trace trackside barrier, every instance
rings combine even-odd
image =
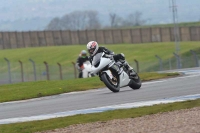
[[[177,60],[177,67],[178,69],[182,68],[181,65],[181,61],[180,56],[175,53],[173,53]]]
[[[76,63],[72,62],[74,69],[74,74],[75,80],[77,78],[77,74],[75,64]]]
[[[162,59],[157,55],[154,56],[159,60],[160,67],[160,71],[162,71],[163,70]]]
[[[36,71],[35,62],[31,59],[28,60],[32,63],[34,75],[34,79],[36,82],[37,78],[36,75]]]
[[[135,58],[134,60],[136,64],[137,73],[139,73],[139,63]]]
[[[62,68],[60,63],[57,63],[59,67],[60,77],[61,81],[63,79],[62,72]]]
[[[195,51],[194,50],[190,50],[190,51],[193,55],[194,60],[197,68],[198,66],[199,68],[199,60],[197,55]]]
[[[9,79],[9,83],[12,83],[11,75],[10,68],[10,61],[6,58],[3,59],[6,60],[8,67],[8,73]]]
[[[20,65],[21,69],[21,77],[23,83],[24,81],[24,76],[23,65],[22,61],[19,60]]]
[[[44,63],[46,68],[46,72],[47,80],[50,80],[49,71],[49,67],[47,62],[45,60]]]

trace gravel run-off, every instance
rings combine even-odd
[[[134,118],[120,119],[111,120],[106,122],[98,122],[83,124],[78,124],[69,126],[65,128],[63,128],[47,131],[41,132],[44,133],[200,133],[200,107],[195,107],[197,108],[179,110],[171,112],[160,113],[141,117]]]

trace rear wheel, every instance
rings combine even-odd
[[[136,72],[136,76],[132,77],[131,78],[131,82],[129,83],[129,87],[133,89],[139,89],[141,86],[141,80],[137,73]]]
[[[101,76],[101,79],[108,88],[113,92],[119,92],[120,89],[119,84],[119,80],[118,75],[116,75],[112,73],[113,75],[113,79],[112,79],[105,73],[104,72]]]

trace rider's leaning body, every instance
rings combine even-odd
[[[112,56],[113,57],[115,61],[120,60],[124,61],[122,62],[124,65],[125,66],[128,68],[130,75],[131,76],[135,76],[135,72],[134,72],[132,67],[125,61],[125,57],[124,54],[113,54],[115,53],[111,51],[104,47],[99,47],[97,42],[95,41],[91,41],[87,44],[87,48],[89,55],[90,53],[89,60],[92,65],[93,57],[97,54],[103,52],[108,55]]]

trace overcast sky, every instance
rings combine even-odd
[[[173,23],[172,12],[170,6],[170,0],[0,0],[0,31],[19,31],[40,30],[44,30],[51,20],[56,17],[61,17],[65,15],[74,11],[96,10],[99,14],[99,20],[103,26],[110,25],[109,13],[115,13],[121,17],[126,18],[129,14],[137,11],[142,12],[142,20],[148,20],[145,24],[158,24]],[[177,7],[178,13],[178,21],[183,22],[200,21],[200,0],[176,0]]]
[[[102,18],[106,16],[111,12],[118,14],[125,17],[128,14],[137,11],[141,11],[144,18],[151,18],[153,22],[168,22],[172,21],[172,13],[169,7],[169,0],[1,0],[0,9],[0,14],[1,20],[10,20],[23,19],[35,17],[54,17],[58,16],[59,17],[64,15],[64,14],[78,10],[94,10],[98,11],[101,17]],[[189,21],[188,20],[196,21],[200,19],[200,0],[176,0],[178,12],[179,21]]]

